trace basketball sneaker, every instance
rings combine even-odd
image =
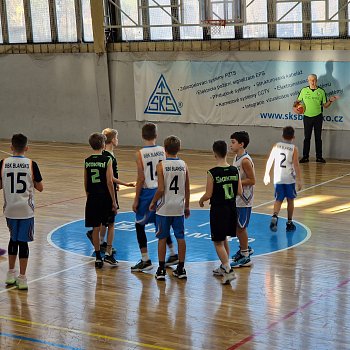
[[[179,268],[179,266],[177,266],[177,267],[173,272],[173,276],[174,276],[180,279],[187,279],[187,276],[185,268]]]
[[[232,256],[233,261],[235,261],[239,259],[241,255],[241,251],[240,249],[235,253],[236,254]],[[254,249],[248,245],[248,249],[249,255],[250,256],[254,254]]]
[[[225,272],[225,270],[222,264],[220,266],[212,271],[213,273],[213,275],[218,276],[223,276]]]
[[[296,227],[292,221],[288,222],[286,224],[286,231],[288,232],[295,231],[296,229]]]
[[[277,230],[278,218],[276,215],[273,215],[271,219],[270,226],[270,230],[274,232],[278,231]]]
[[[231,268],[229,272],[224,272],[222,280],[222,284],[230,284],[230,282],[236,278],[234,270]]]
[[[9,271],[8,270],[7,275],[6,282],[5,280],[6,285],[12,285],[16,283],[16,273],[13,269],[13,271]]]
[[[104,243],[100,244],[100,250],[103,254],[104,253],[107,251],[107,242],[102,242]],[[116,250],[113,246],[112,248],[112,254],[115,254],[116,252]]]
[[[173,255],[169,256],[165,263],[165,266],[168,267],[173,265],[177,265],[179,263],[178,254]]]
[[[28,290],[27,279],[25,276],[18,276],[16,280],[16,284],[18,289],[21,290]]]
[[[305,156],[303,157],[299,160],[299,163],[308,163],[309,162],[309,158]]]
[[[114,254],[110,255],[106,254],[104,258],[104,262],[105,262],[109,264],[114,266],[118,266],[118,261],[115,259]]]
[[[100,258],[96,258],[95,263],[95,268],[99,268],[99,269],[103,267],[103,260]]]
[[[151,260],[144,261],[141,259],[137,264],[131,267],[131,272],[141,272],[151,270],[153,267]]]
[[[232,268],[245,267],[251,266],[252,264],[252,262],[249,256],[244,256],[242,253],[239,258],[235,261],[234,261],[230,264]]]
[[[155,277],[158,280],[165,280],[166,272],[165,268],[158,267]]]

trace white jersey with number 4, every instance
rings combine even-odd
[[[148,188],[153,189],[158,187],[158,179],[156,171],[156,167],[159,162],[165,160],[165,152],[162,146],[155,145],[153,146],[146,146],[139,151],[141,160],[142,162],[145,179],[143,188]]]
[[[184,215],[185,197],[186,171],[186,165],[184,161],[177,158],[168,158],[162,162],[164,178],[164,194],[157,204],[157,209],[156,214],[163,216],[180,216]]]
[[[293,164],[293,156],[295,148],[294,144],[286,142],[279,142],[274,146],[273,151],[274,167],[274,184],[291,184],[296,182],[296,178],[295,171]]]
[[[4,216],[13,219],[26,219],[34,216],[34,187],[32,165],[32,161],[25,157],[10,157],[5,159],[4,159],[1,171],[2,184],[4,193]]]

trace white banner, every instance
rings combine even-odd
[[[307,76],[312,73],[318,74],[318,86],[323,87],[328,96],[337,95],[341,98],[324,111],[324,129],[343,129],[350,130],[349,108],[350,104],[350,62],[291,62],[269,61],[243,62],[196,62],[190,61],[150,62],[134,62],[134,75],[136,118],[140,121],[160,121],[190,123],[232,125],[253,125],[282,127],[288,125],[303,128],[303,116],[294,114],[292,110],[293,102],[297,99],[300,89],[307,85]]]

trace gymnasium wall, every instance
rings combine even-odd
[[[204,52],[193,46],[187,50],[184,46],[180,51],[176,51],[175,42],[171,52],[164,44],[157,48],[155,43],[142,43],[156,46],[153,51],[131,52],[131,44],[126,52],[119,47],[108,55],[98,56],[93,53],[49,53],[36,53],[0,54],[0,72],[1,76],[0,95],[1,121],[0,138],[9,138],[15,132],[27,133],[31,140],[42,141],[60,141],[78,143],[86,143],[90,133],[111,125],[120,131],[120,145],[139,146],[142,142],[140,138],[142,123],[137,122],[135,116],[135,107],[133,62],[141,60],[161,61],[186,60],[213,60],[256,61],[260,60],[323,61],[349,61],[346,50],[329,50],[333,47],[327,46],[301,51],[302,47],[292,49],[282,50],[281,40],[278,50],[272,51],[272,40],[267,51],[246,51],[244,47],[237,51],[229,47],[224,51],[225,47],[216,47],[217,41]],[[189,124],[159,123],[159,140],[170,134],[176,134],[182,139],[184,149],[210,150],[214,139],[228,139],[231,133],[241,127]],[[256,154],[267,154],[274,142],[279,140],[281,131],[278,127],[243,127],[251,136],[250,152]],[[335,131],[325,130],[323,134],[324,156],[341,159],[350,159],[350,151],[345,141],[350,135],[350,131]],[[302,149],[303,129],[296,129],[297,145]]]

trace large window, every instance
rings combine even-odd
[[[0,43],[4,43],[3,42],[2,27],[1,18],[0,16]]]
[[[75,17],[75,0],[56,0],[57,29],[58,35],[58,40],[61,42],[76,42],[77,40],[76,15]]]
[[[328,20],[332,18],[333,21],[338,19],[338,0],[329,0],[327,1],[314,1],[311,3],[311,7],[312,21],[323,21]],[[315,22],[317,23],[312,23],[312,36],[316,37],[333,36],[339,36],[339,22],[329,22],[325,23],[319,22]]]
[[[93,40],[92,22],[91,13],[90,0],[81,0],[82,8],[83,28],[83,41],[88,42],[92,42]]]
[[[47,0],[30,0],[30,6],[32,23],[33,37],[33,43],[40,42],[51,42],[50,16],[49,11],[49,5]]]
[[[302,37],[302,2],[282,2],[277,4],[276,8],[277,22],[282,23],[277,25],[277,37]],[[288,22],[290,23],[282,24],[284,22]]]
[[[203,39],[203,31],[201,26],[195,26],[195,24],[199,24],[201,20],[200,17],[200,5],[198,0],[187,0],[183,2],[183,6],[180,10],[180,19],[182,24],[186,24],[191,26],[180,26],[180,39]]]
[[[24,11],[23,0],[6,0],[7,19],[8,25],[8,29],[9,43],[27,43],[26,28],[25,18]]]
[[[172,29],[171,25],[172,25],[171,13],[170,0],[157,0],[157,2],[150,0],[149,2],[150,6],[149,10],[150,18],[150,23],[151,27],[150,31],[151,35],[150,39],[155,40],[172,40]],[[156,26],[161,25],[161,28]]]
[[[143,40],[143,31],[141,27],[136,27],[141,21],[141,12],[138,7],[138,2],[134,0],[120,0],[121,10],[121,20],[122,26],[135,26],[135,28],[122,28],[122,36],[123,40],[127,41],[138,40]]]
[[[267,0],[251,0],[247,3],[246,12],[246,23],[263,22],[267,22]],[[243,38],[264,38],[268,36],[267,24],[254,24],[250,25],[243,26]]]

